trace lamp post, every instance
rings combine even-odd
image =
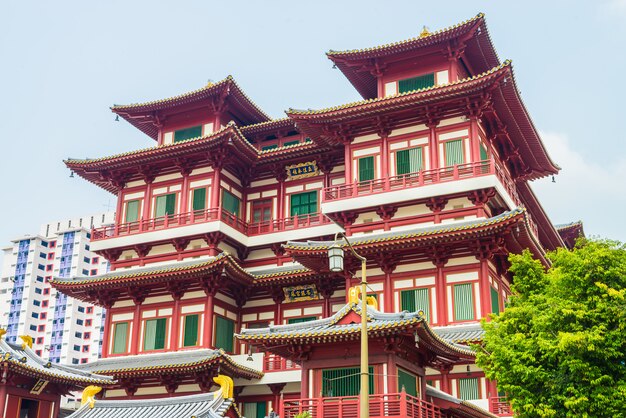
[[[336,233],[334,243],[328,250],[329,262],[329,267],[332,272],[342,272],[344,269],[344,253],[343,249],[337,242],[339,237],[343,238],[347,244],[352,254],[361,261],[361,280],[360,284],[361,288],[361,347],[360,370],[360,378],[361,382],[360,389],[360,418],[369,418],[369,376],[368,353],[367,314],[367,291],[366,268],[366,258],[356,253],[348,239],[343,233]]]

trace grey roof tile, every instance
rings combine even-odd
[[[433,327],[434,332],[443,339],[451,343],[460,343],[477,342],[482,341],[484,334],[484,330],[480,323],[473,323],[471,324],[456,325],[441,327]]]
[[[220,391],[193,395],[154,399],[130,400],[96,400],[92,409],[88,402],[67,418],[135,418],[139,417],[162,418],[189,418],[193,416],[197,418],[214,418],[223,417],[232,404],[232,400],[223,398]]]

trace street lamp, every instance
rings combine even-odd
[[[345,235],[340,232],[335,235],[334,243],[328,248],[329,266],[331,272],[342,272],[344,269],[344,253],[343,249],[338,243],[339,236],[346,242],[352,254],[361,261],[361,280],[360,284],[361,288],[361,348],[360,371],[361,382],[360,389],[360,418],[369,418],[369,376],[368,353],[367,314],[367,291],[366,268],[366,258],[358,255]]]

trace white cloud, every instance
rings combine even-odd
[[[533,182],[534,189],[553,223],[563,223],[579,220],[583,221],[587,236],[598,236],[626,241],[626,156],[607,155],[607,160],[614,159],[613,163],[601,164],[589,160],[572,147],[566,135],[558,133],[544,132],[542,138],[552,158],[562,169],[556,179],[556,183],[552,183],[550,178]],[[620,1],[626,4],[626,0]]]

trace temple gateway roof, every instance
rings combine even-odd
[[[233,404],[233,399],[225,399],[221,396],[221,392],[210,392],[196,395],[171,397],[171,398],[137,400],[96,400],[91,408],[88,402],[67,418],[137,418],[141,417],[158,418],[222,418]]]
[[[84,387],[88,385],[92,385],[109,386],[115,383],[112,377],[96,374],[85,370],[81,370],[77,368],[50,362],[45,360],[36,354],[26,342],[21,345],[10,343],[0,337],[0,365],[4,366],[18,374],[27,376],[37,379],[42,379],[53,382],[72,385],[76,387]]]

